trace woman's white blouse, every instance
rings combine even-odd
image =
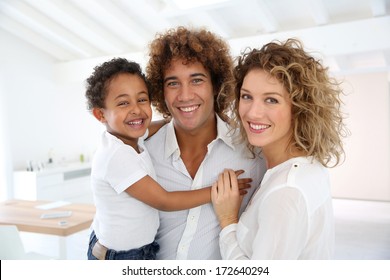
[[[224,228],[220,234],[220,245],[222,259],[328,259],[332,258],[334,247],[334,222],[328,170],[311,157],[297,157],[289,160],[267,171],[259,188],[252,198],[237,224],[232,224]]]

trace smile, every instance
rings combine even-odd
[[[140,120],[135,120],[127,122],[128,125],[140,125],[144,122],[143,119],[138,119]]]
[[[179,110],[184,112],[189,113],[194,111],[200,107],[200,105],[193,105],[195,106],[185,107],[178,107]]]
[[[270,127],[270,125],[260,124],[256,124],[249,122],[248,121],[249,126],[252,130],[261,131],[262,131]]]

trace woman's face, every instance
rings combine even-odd
[[[239,114],[241,119],[249,141],[251,145],[261,147],[263,152],[272,151],[278,152],[279,151],[284,153],[289,144],[292,133],[292,106],[289,94],[281,83],[267,72],[261,69],[251,69],[244,78],[240,92],[239,107]]]

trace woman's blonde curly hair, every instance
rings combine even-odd
[[[249,49],[239,58],[237,65],[234,69],[235,89],[233,108],[233,123],[237,124],[242,137],[247,140],[238,111],[240,96],[240,91],[245,77],[251,69],[263,69],[281,82],[289,94],[292,102],[292,117],[293,133],[290,147],[295,147],[318,160],[321,164],[327,167],[333,167],[339,164],[344,153],[342,138],[349,134],[344,124],[341,109],[342,102],[340,98],[342,93],[339,82],[328,76],[328,69],[317,60],[304,51],[302,43],[296,39],[289,39],[284,42],[275,41],[265,45],[260,49]],[[255,147],[249,145],[252,152]]]
[[[159,112],[163,114],[164,118],[170,117],[171,115],[165,103],[163,88],[164,73],[173,59],[181,59],[187,63],[199,62],[210,72],[214,93],[214,110],[223,120],[227,120],[227,112],[229,105],[226,98],[231,95],[233,91],[233,84],[227,82],[233,79],[232,68],[233,70],[233,62],[228,44],[222,39],[213,33],[204,29],[191,29],[181,26],[174,29],[170,29],[166,32],[161,34],[157,34],[155,38],[149,45],[149,60],[146,69],[147,78],[151,85],[152,90],[151,95],[152,103]]]

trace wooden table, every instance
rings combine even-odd
[[[83,204],[73,203],[55,208],[45,210],[37,208],[47,205],[51,201],[38,201],[16,200],[10,200],[0,203],[0,225],[16,225],[19,231],[33,232],[60,236],[60,259],[66,259],[66,241],[65,237],[75,233],[89,228],[93,220],[95,212],[95,206],[90,204]],[[72,211],[72,215],[68,217],[45,219],[41,219],[41,215],[44,213],[63,212],[61,211]]]

